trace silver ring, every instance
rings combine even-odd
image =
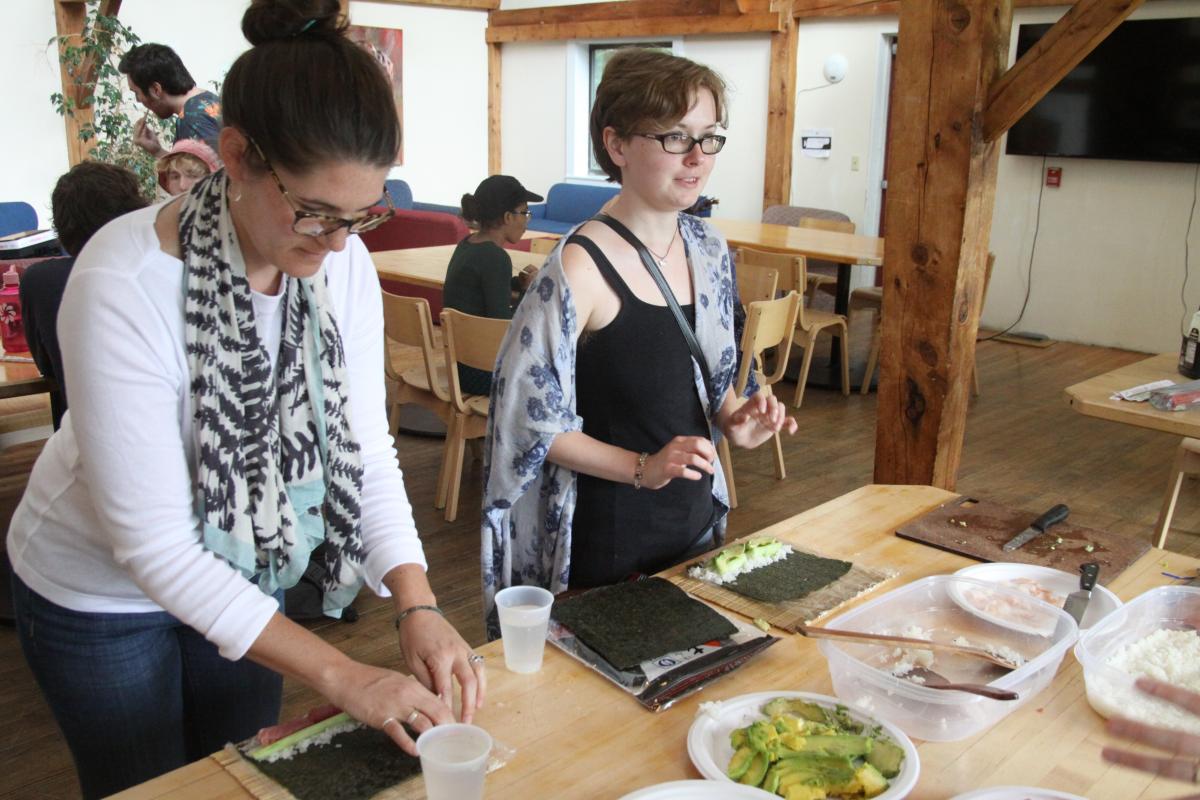
[[[485,657],[476,653],[472,653],[467,659],[469,664],[480,664],[485,661]]]
[[[385,719],[382,723],[380,727],[381,730],[386,728],[388,724],[393,722],[398,723],[400,722],[394,716],[390,716]]]
[[[411,712],[405,719],[405,724],[411,726],[416,720],[420,715],[420,713],[415,707]]]

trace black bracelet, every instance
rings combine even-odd
[[[430,611],[444,617],[442,610],[434,605],[414,605],[399,612],[395,618],[394,623],[394,627],[398,630],[401,622],[413,612],[422,611]]]

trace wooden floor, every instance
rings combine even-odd
[[[1087,418],[1072,411],[1063,399],[1063,387],[1144,357],[1136,353],[1062,343],[1043,349],[990,342],[979,346],[978,363],[983,392],[970,409],[958,491],[1039,512],[1060,501],[1070,504],[1073,521],[1149,539],[1166,481],[1166,472],[1178,440],[1168,435]],[[730,535],[745,534],[871,482],[876,398],[809,389],[799,416],[800,432],[784,444],[789,477],[780,483],[773,478],[770,448],[734,454],[741,506],[730,516]],[[446,524],[432,507],[441,441],[403,437],[399,444],[401,462],[430,565],[431,582],[450,618],[473,644],[481,641],[477,520],[468,510],[479,508],[479,463],[469,464],[458,523]],[[70,759],[22,658],[11,627],[0,628],[0,702],[7,722],[0,731],[0,797],[68,798],[77,796]],[[398,656],[388,610],[375,598],[360,598],[361,619],[356,624],[326,623],[315,626],[322,635],[357,658],[394,667]],[[40,444],[19,446],[0,453],[0,530],[4,530]],[[1200,514],[1194,485],[1188,485],[1181,500],[1170,548],[1200,556]],[[317,700],[305,687],[289,684],[285,691],[285,716],[296,715]]]

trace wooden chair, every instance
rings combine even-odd
[[[816,338],[821,332],[827,330],[833,335],[841,336],[841,382],[843,395],[849,396],[849,343],[847,318],[843,315],[806,308],[802,305],[797,315],[796,332],[793,344],[804,348],[804,354],[797,377],[797,385],[792,404],[797,407],[801,405],[806,381],[811,365]],[[741,247],[741,264],[750,264],[769,267],[780,271],[780,289],[802,292],[807,284],[807,265],[805,257],[801,256],[763,251],[747,247]]]
[[[881,342],[882,300],[882,287],[862,287],[852,291],[849,298],[848,316],[853,317],[856,310],[865,310],[875,314],[872,338],[862,383],[860,387],[860,394],[867,395],[877,365]],[[996,254],[989,252],[985,267],[985,283],[981,300],[981,308],[985,301]],[[977,367],[972,366],[973,394],[978,397],[981,393]]]
[[[397,372],[391,359],[385,342],[384,367],[387,384],[387,402],[390,433],[394,436],[398,433],[400,407],[406,404],[415,404],[427,409],[448,425],[453,417],[449,386],[442,358],[437,353],[429,304],[424,298],[400,296],[383,290],[385,338],[403,345],[419,348],[422,354],[422,365]],[[444,489],[439,478],[438,495],[442,494]]]
[[[814,259],[809,262],[809,269],[806,288],[808,305],[812,306],[818,289],[833,295],[837,281],[837,265],[832,262]],[[857,229],[852,221],[819,218],[806,216],[798,220],[796,227],[854,234]]]
[[[1184,437],[1178,446],[1162,507],[1155,528],[1156,544],[1157,548],[1164,548],[1177,501],[1185,476],[1200,474],[1200,439]]]
[[[552,252],[560,240],[555,237],[539,237],[530,240],[530,253],[547,255]]]
[[[747,306],[753,302],[775,299],[778,290],[779,276],[778,270],[753,264],[738,264],[736,269],[739,298],[743,306]],[[735,260],[738,257],[735,251]]]
[[[444,342],[445,361],[453,415],[449,425],[443,458],[444,491],[439,491],[437,508],[445,508],[445,519],[452,522],[456,519],[464,456],[465,442],[485,436],[490,397],[483,395],[467,395],[462,392],[457,368],[460,364],[488,371],[493,371],[500,345],[509,327],[509,320],[478,317],[451,309],[444,309],[441,314],[441,324]]]
[[[802,305],[801,295],[792,290],[783,298],[753,301],[748,304],[747,319],[741,343],[741,364],[734,385],[735,396],[742,397],[748,383],[751,364],[757,364],[756,378],[762,391],[769,395],[774,393],[772,388],[784,375],[796,327],[796,321]],[[731,507],[737,507],[737,501],[731,454],[727,440],[722,438],[718,447],[728,486]],[[777,432],[774,437],[776,476],[781,480],[786,477],[781,440]],[[770,376],[763,375],[764,351],[777,347],[774,368]]]

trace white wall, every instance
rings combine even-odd
[[[484,44],[485,12],[426,8],[371,2],[352,2],[351,19],[356,24],[398,27],[404,30],[404,120],[406,164],[393,170],[393,176],[409,180],[417,200],[453,204],[487,174],[487,56]],[[4,0],[4,25],[0,27],[0,75],[4,75],[4,106],[22,112],[0,128],[0,152],[7,153],[0,179],[0,199],[29,201],[38,211],[41,227],[50,224],[49,196],[55,181],[67,168],[64,122],[53,110],[48,97],[61,88],[55,48],[45,45],[55,33],[54,10],[49,0]],[[203,14],[195,14],[191,0],[124,0],[119,18],[143,40],[167,43],[177,51],[199,85],[210,89],[210,81],[221,80],[230,65],[248,46],[239,28],[247,0],[205,0]]]
[[[515,176],[539,194],[568,176],[568,89],[572,43],[563,42],[521,42],[502,45],[502,171]],[[705,193],[721,200],[714,213],[722,217],[759,218],[763,183],[769,48],[767,37],[748,35],[719,37],[684,37],[680,54],[713,67],[728,82],[730,111],[729,143],[719,157]],[[576,121],[586,130],[586,117]]]

